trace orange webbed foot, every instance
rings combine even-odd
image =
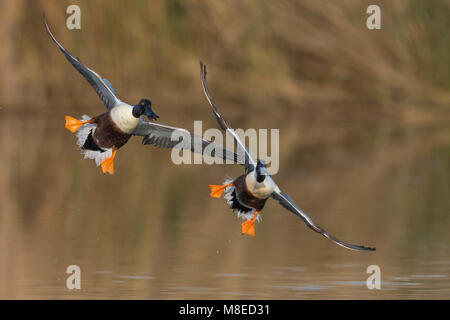
[[[70,116],[65,115],[65,128],[72,132],[73,133],[77,132],[83,125],[88,123],[92,123],[92,120],[85,121],[81,121]]]
[[[108,158],[104,160],[101,162],[102,172],[104,173],[108,173],[112,175],[114,174],[114,160],[117,149],[114,148],[112,155]]]
[[[257,214],[258,216],[258,211],[255,211],[254,217],[251,219],[247,221],[243,222],[241,226],[242,234],[247,234],[253,237],[255,236],[255,221]]]
[[[242,224],[242,232],[243,234],[247,234],[254,237],[255,233],[255,230],[254,219],[252,219],[247,221],[243,223]]]
[[[112,175],[114,174],[114,166],[113,162],[114,160],[110,158],[106,158],[108,159],[103,160],[101,164],[103,174],[104,173],[108,173]]]
[[[211,187],[211,191],[210,195],[211,197],[220,198],[224,191],[227,187],[232,186],[232,183],[228,183],[230,184],[222,185],[209,185],[210,189]]]

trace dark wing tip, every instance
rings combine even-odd
[[[44,22],[44,24],[46,28],[47,31],[47,33],[49,28],[48,23],[46,17],[46,15],[44,11],[42,14]]]
[[[45,12],[42,13],[42,14],[44,22],[44,25],[46,29],[46,31],[53,39],[53,35],[48,24],[48,23]]]
[[[363,245],[351,245],[346,243],[343,245],[347,248],[359,251],[376,251],[376,248],[374,247],[367,247]]]
[[[367,247],[363,245],[357,245],[353,244],[343,241],[336,237],[332,235],[319,226],[314,223],[313,223],[309,226],[315,231],[321,234],[325,237],[339,245],[348,249],[359,251],[376,251],[376,247]]]
[[[341,240],[333,235],[329,233],[319,226],[313,222],[312,221],[308,222],[308,220],[304,219],[303,219],[310,228],[314,231],[320,234],[326,238],[327,238],[338,245],[351,250],[360,251],[376,251],[376,247],[367,247],[363,245],[357,245],[346,242]],[[288,210],[292,212],[292,211],[288,209]]]
[[[319,226],[313,223],[312,228],[315,231],[321,234],[325,237],[339,245],[348,249],[359,251],[376,251],[376,247],[367,247],[363,245],[359,245],[351,244],[347,242],[343,241],[336,237],[332,235]]]
[[[370,247],[360,246],[362,250],[371,251],[376,251],[376,248],[374,247]]]
[[[46,31],[52,39],[62,51],[61,44],[57,41],[49,27],[48,22],[46,18],[45,12],[44,14],[43,12],[44,27],[45,25]]]
[[[345,242],[332,235],[316,224],[300,209],[290,197],[289,195],[281,192],[277,193],[273,193],[272,197],[280,203],[284,208],[293,213],[302,219],[306,224],[309,228],[327,238],[336,244],[340,246],[351,250],[362,251],[376,251],[376,247],[368,247],[361,245],[356,245]]]
[[[207,72],[206,69],[206,64],[204,64],[201,60],[199,61],[200,65],[201,75],[206,79]]]

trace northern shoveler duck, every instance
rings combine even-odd
[[[210,142],[193,135],[184,129],[169,126],[146,121],[141,116],[146,115],[149,120],[155,120],[160,117],[152,110],[152,102],[148,99],[142,99],[134,106],[129,105],[118,98],[110,82],[91,69],[84,65],[81,61],[70,54],[56,39],[50,29],[44,14],[44,21],[46,29],[51,38],[75,69],[80,72],[94,89],[106,107],[108,111],[92,118],[83,114],[81,121],[70,116],[65,117],[66,122],[65,126],[71,133],[76,133],[77,143],[85,157],[96,161],[97,166],[101,165],[103,173],[114,174],[114,167],[113,163],[117,150],[128,142],[131,136],[135,135],[144,137],[142,144],[165,148],[178,148],[189,149],[194,152],[202,153],[209,146],[208,150],[213,150],[211,155],[238,162],[238,156],[232,152],[219,148]],[[179,140],[172,140],[174,132],[178,133]]]
[[[207,75],[206,70],[206,65],[200,62],[202,84],[205,95],[221,128],[225,131],[232,135],[238,147],[238,151],[245,155],[245,167],[246,173],[233,180],[227,179],[223,185],[210,185],[212,197],[219,198],[225,192],[225,198],[233,211],[237,211],[238,216],[246,220],[242,225],[242,233],[254,236],[255,232],[255,220],[260,220],[260,213],[269,197],[271,197],[279,202],[282,206],[302,219],[309,228],[343,247],[354,250],[375,250],[375,248],[368,247],[350,244],[343,241],[330,234],[313,222],[311,218],[302,211],[291,198],[288,194],[282,192],[273,179],[268,173],[264,162],[260,160],[256,160],[240,138],[220,113],[218,108],[213,99],[208,88],[206,79]]]

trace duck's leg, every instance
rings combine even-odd
[[[233,185],[233,183],[229,183],[225,185],[209,185],[210,189],[211,187],[211,191],[210,195],[211,197],[220,198],[226,188]]]
[[[77,132],[81,127],[82,126],[88,123],[93,123],[95,119],[91,119],[86,121],[82,121],[66,115],[65,118],[66,123],[65,124],[65,128],[72,132],[73,133]]]
[[[101,164],[102,169],[103,173],[105,173],[107,172],[112,175],[114,174],[114,164],[113,162],[118,148],[114,147],[113,150],[111,157],[108,158],[102,161]]]
[[[243,234],[247,234],[253,236],[255,235],[255,220],[258,214],[258,211],[255,211],[254,216],[253,218],[247,221],[242,223],[242,232]]]

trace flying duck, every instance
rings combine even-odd
[[[330,234],[313,222],[311,218],[302,211],[291,198],[288,194],[282,192],[273,179],[268,173],[264,162],[260,160],[256,160],[236,133],[220,113],[218,108],[213,99],[208,88],[206,79],[207,75],[206,70],[206,65],[200,62],[201,73],[201,79],[204,92],[219,125],[222,129],[232,135],[238,147],[238,154],[241,153],[245,155],[245,173],[234,180],[227,179],[223,185],[210,185],[211,193],[211,197],[220,198],[225,191],[225,198],[233,211],[237,211],[238,216],[247,221],[242,223],[242,233],[254,236],[255,232],[255,220],[260,220],[260,213],[269,197],[271,197],[279,202],[282,206],[302,219],[309,228],[343,247],[353,250],[375,250],[375,248],[350,244],[343,241]]]
[[[138,104],[132,106],[120,100],[110,82],[91,69],[84,65],[81,61],[70,54],[56,39],[50,29],[44,14],[44,21],[46,29],[51,38],[68,60],[82,75],[94,89],[106,107],[108,111],[92,118],[84,114],[80,120],[65,115],[65,127],[71,132],[76,134],[77,143],[85,157],[95,160],[97,166],[101,165],[103,173],[114,174],[114,160],[117,150],[127,143],[132,135],[143,136],[143,145],[151,145],[162,148],[175,148],[188,149],[194,152],[203,153],[207,147],[211,156],[238,162],[238,156],[234,153],[219,147],[210,142],[192,134],[183,129],[147,121],[140,116],[145,115],[150,120],[155,120],[160,117],[152,109],[152,102],[148,99],[141,99]]]

